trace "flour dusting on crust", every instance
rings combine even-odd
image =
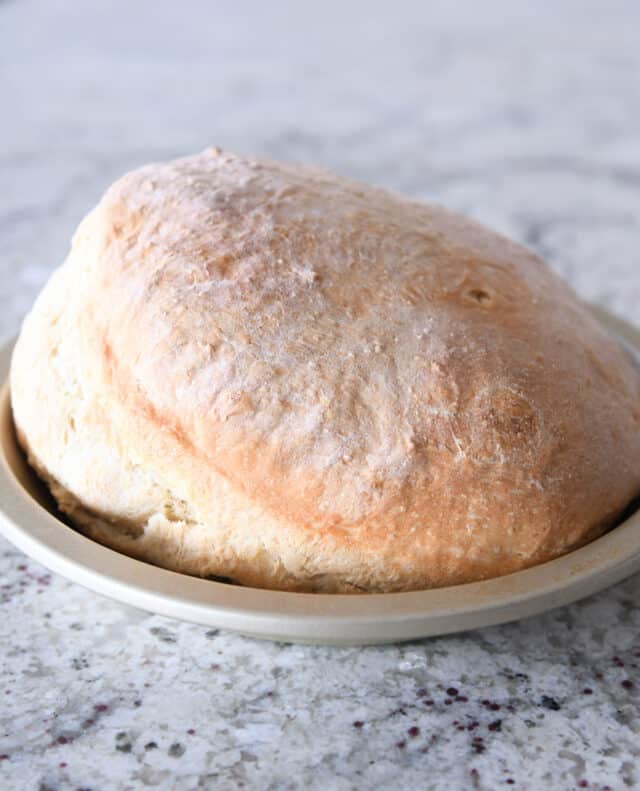
[[[246,584],[291,590],[383,591],[442,586],[508,573],[566,552],[606,529],[640,490],[640,375],[572,293],[534,254],[454,213],[311,168],[254,160],[211,149],[199,155],[142,168],[117,181],[76,231],[68,259],[47,285],[25,322],[12,363],[12,401],[21,440],[64,511],[89,535],[128,554],[187,573],[230,577]]]

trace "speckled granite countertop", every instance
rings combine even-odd
[[[11,335],[51,268],[63,258],[74,226],[112,179],[137,163],[195,151],[212,143],[247,152],[313,162],[462,210],[535,248],[585,296],[638,323],[640,293],[640,6],[635,2],[405,2],[268,2],[93,2],[0,0],[0,334]],[[1,634],[0,789],[327,789],[620,789],[640,787],[640,576],[573,606],[517,624],[399,646],[337,649],[264,643],[150,615],[112,603],[52,575],[0,540]]]

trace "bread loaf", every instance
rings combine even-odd
[[[224,577],[246,585],[291,591],[388,592],[451,585],[507,574],[568,552],[609,529],[640,490],[640,376],[629,355],[600,327],[570,289],[531,252],[457,214],[310,168],[249,159],[212,149],[198,155],[141,168],[117,181],[78,227],[68,259],[52,276],[24,323],[12,360],[11,401],[20,442],[70,521],[90,537],[121,552],[182,573]]]

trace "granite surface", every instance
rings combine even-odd
[[[586,297],[637,323],[640,287],[640,5],[633,1],[445,2],[199,2],[4,0],[0,13],[0,336],[11,336],[50,270],[63,258],[73,228],[111,180],[132,166],[217,144],[244,152],[314,162],[462,210],[536,249]],[[512,625],[397,646],[337,649],[264,643],[136,611],[101,598],[49,573],[0,539],[0,789],[339,789],[640,789],[640,575],[575,605]]]

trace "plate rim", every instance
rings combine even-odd
[[[101,595],[144,610],[200,624],[228,629],[250,636],[282,641],[343,645],[379,644],[453,633],[528,617],[572,602],[603,589],[640,570],[640,509],[605,535],[559,558],[504,576],[466,584],[419,591],[371,594],[292,593],[231,585],[178,573],[126,556],[96,542],[68,526],[37,501],[20,480],[15,468],[22,465],[24,475],[31,474],[21,451],[17,447],[11,414],[8,376],[15,337],[0,346],[0,381],[4,382],[0,396],[0,534],[39,563],[70,580]],[[589,306],[596,318],[639,356],[640,352],[640,330],[600,307]]]

